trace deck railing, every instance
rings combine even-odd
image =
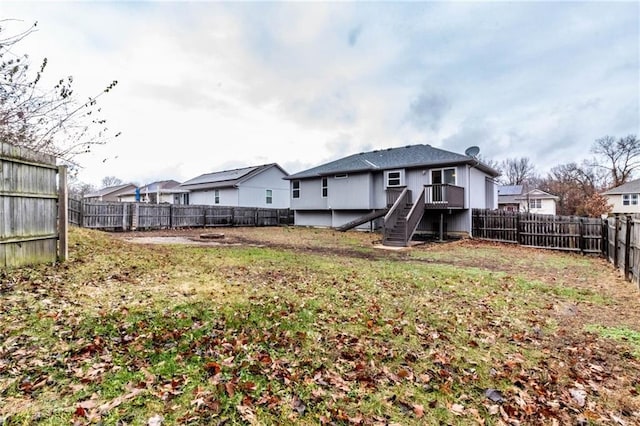
[[[387,188],[386,191],[386,197],[387,207],[389,207],[393,206],[398,199],[403,193],[407,188],[405,187],[401,187],[399,188]],[[411,199],[409,199],[408,202],[411,202]]]
[[[429,185],[425,185],[425,203],[427,209],[464,208],[464,189],[465,188],[449,184],[433,184]]]

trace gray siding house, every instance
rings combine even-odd
[[[204,174],[189,180],[181,184],[180,188],[189,190],[189,204],[196,205],[214,205],[242,207],[289,208],[289,183],[283,179],[289,176],[287,172],[275,163],[263,165],[222,171]]]
[[[135,190],[136,186],[133,184],[123,184],[120,185],[103,188],[97,191],[90,193],[84,195],[83,199],[90,202],[93,201],[106,202],[108,201],[115,202],[119,201],[119,196],[124,193]]]
[[[471,156],[459,154],[426,145],[412,145],[406,147],[377,150],[352,155],[285,177],[290,181],[291,201],[290,208],[294,210],[295,224],[303,226],[322,226],[346,229],[355,226],[365,229],[384,229],[384,243],[391,245],[406,245],[415,232],[439,234],[471,234],[471,208],[497,209],[497,186],[494,180],[500,173]]]

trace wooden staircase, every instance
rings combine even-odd
[[[384,245],[391,246],[403,247],[407,245],[408,241],[406,241],[406,233],[407,217],[413,206],[411,203],[408,203],[401,207],[397,218],[395,224],[385,227],[383,242]]]
[[[384,220],[384,228],[383,245],[401,247],[406,247],[411,239],[424,213],[425,207],[425,189],[420,193],[415,204],[411,202],[411,190],[405,189],[390,209]]]

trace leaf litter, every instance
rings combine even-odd
[[[184,424],[239,422],[249,424],[422,424],[427,423],[492,424],[640,423],[640,365],[629,346],[582,330],[578,324],[618,321],[637,331],[639,324],[628,299],[638,300],[636,291],[605,268],[594,268],[595,259],[464,242],[443,246],[414,248],[412,253],[358,253],[352,241],[340,240],[353,235],[314,230],[275,228],[237,231],[246,242],[253,238],[263,246],[201,248],[197,247],[135,246],[90,230],[73,230],[70,262],[56,267],[36,267],[2,272],[0,363],[0,418],[4,423],[79,424],[109,423]],[[517,273],[512,266],[525,254],[538,260]],[[438,261],[444,256],[464,259],[462,268]],[[364,249],[371,234],[355,234]],[[570,317],[557,306],[573,306]]]

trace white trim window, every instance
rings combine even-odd
[[[214,204],[220,204],[220,192],[217,188],[215,191],[214,189]]]
[[[542,207],[542,200],[540,199],[530,199],[528,202],[529,209],[541,209]]]
[[[321,180],[321,194],[322,198],[326,198],[328,195],[328,178],[326,177],[322,177]]]
[[[296,180],[292,181],[292,198],[296,199],[300,198],[300,180]]]
[[[271,204],[273,203],[273,199],[272,190],[270,189],[266,189],[266,204]]]
[[[431,169],[431,183],[435,185],[445,184],[456,185],[457,183],[457,172],[456,168],[445,168],[441,169]]]
[[[404,186],[404,170],[390,170],[385,172],[385,181],[386,187],[399,187]]]
[[[334,179],[344,179],[348,178],[348,174],[344,173],[340,173],[342,174],[338,174],[334,175]]]
[[[622,195],[623,205],[625,206],[634,205],[638,205],[638,195],[637,193],[635,194],[624,194]]]

